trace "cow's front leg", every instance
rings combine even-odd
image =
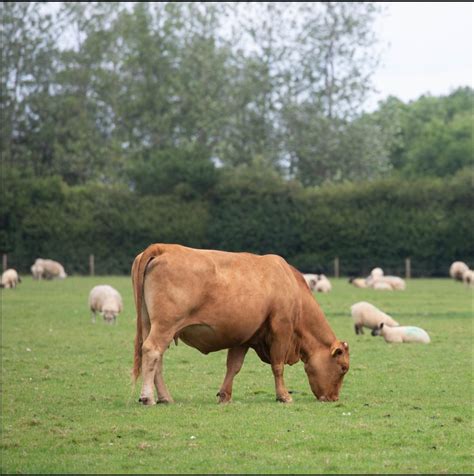
[[[227,369],[225,377],[220,389],[217,395],[219,398],[219,403],[227,403],[231,401],[233,380],[242,367],[245,356],[248,350],[248,347],[236,347],[228,350],[227,361]]]
[[[292,403],[292,398],[285,386],[283,375],[284,367],[284,363],[272,363],[272,369],[275,381],[276,396],[276,400],[283,403]]]
[[[286,357],[292,334],[292,329],[282,320],[274,319],[272,323],[272,341],[270,349],[270,360],[275,382],[276,396],[276,400],[285,403],[291,403],[292,399],[285,385],[283,376]]]

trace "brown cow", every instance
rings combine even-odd
[[[302,361],[313,393],[321,401],[337,401],[344,376],[349,368],[349,351],[347,343],[337,340],[301,274],[280,256],[193,249],[173,244],[153,244],[135,258],[132,268],[132,275],[137,315],[133,377],[135,382],[142,370],[143,380],[140,403],[154,404],[154,385],[157,391],[158,403],[170,403],[172,399],[163,380],[162,367],[163,354],[173,340],[179,339],[205,354],[228,348],[227,371],[224,381],[217,395],[221,404],[231,400],[233,379],[241,368],[248,349],[253,348],[264,362],[271,364],[275,382],[277,400],[285,403],[293,401],[283,381],[284,365]]]

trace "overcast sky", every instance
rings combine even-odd
[[[405,102],[414,99],[428,92],[434,95],[447,94],[453,89],[459,86],[473,86],[473,4],[460,2],[425,3],[419,2],[382,2],[386,7],[386,13],[377,20],[376,32],[384,46],[381,58],[382,63],[374,76],[374,83],[379,92],[373,95],[372,100],[367,102],[367,109],[375,108],[378,100],[393,94]]]

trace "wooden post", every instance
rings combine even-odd
[[[2,259],[2,263],[3,271],[5,271],[6,270],[8,265],[8,261],[7,254],[3,254]]]
[[[411,277],[411,260],[410,258],[406,258],[405,261],[405,275],[406,279],[410,279]]]
[[[89,262],[90,276],[94,276],[95,274],[95,264],[94,255],[92,254],[90,254],[89,258]]]
[[[339,259],[337,256],[334,261],[334,274],[335,278],[339,278]]]

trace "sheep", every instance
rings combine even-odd
[[[52,278],[65,279],[67,276],[63,266],[59,262],[52,260],[48,259],[44,259],[38,258],[35,262],[30,268],[34,277],[32,278],[41,280],[42,278],[51,280]]]
[[[89,296],[89,305],[92,315],[92,322],[95,323],[96,312],[99,312],[107,323],[116,323],[116,317],[123,309],[123,302],[120,293],[110,285],[98,285],[91,289]]]
[[[368,302],[362,301],[356,303],[351,306],[351,314],[354,321],[356,334],[363,334],[363,327],[367,327],[371,329],[377,328],[382,321],[389,326],[397,326],[400,324],[387,314]]]
[[[468,287],[474,287],[474,271],[470,269],[468,269],[464,271],[462,277],[463,283]]]
[[[303,276],[309,287],[311,291],[314,291],[317,282],[319,278],[318,275],[314,274],[303,274]]]
[[[369,286],[375,289],[388,289],[387,284],[391,290],[405,290],[406,286],[405,282],[402,278],[395,276],[383,276],[372,280]]]
[[[380,335],[384,337],[385,341],[391,343],[423,343],[427,344],[430,343],[430,338],[427,332],[419,327],[409,326],[390,327],[381,322],[378,328],[374,329],[371,334],[374,336]]]
[[[458,261],[456,261],[451,264],[449,272],[450,276],[454,279],[458,281],[462,281],[463,279],[463,273],[470,268],[464,262]]]
[[[384,281],[380,280],[375,280],[377,281],[372,282],[370,286],[372,289],[377,290],[384,290],[391,291],[393,290],[392,286],[388,283]]]
[[[315,291],[320,292],[326,293],[331,291],[332,290],[332,286],[330,282],[327,277],[323,274],[321,274],[316,284]]]
[[[366,279],[366,284],[369,286],[367,287],[371,287],[374,281],[384,276],[384,272],[381,268],[377,267],[377,268],[372,269],[369,276]]]
[[[349,279],[349,283],[350,283],[357,288],[367,288],[367,284],[365,279],[361,278],[351,278]]]
[[[19,282],[20,284],[21,280],[16,270],[11,268],[9,268],[2,273],[0,287],[3,288],[15,288]]]

